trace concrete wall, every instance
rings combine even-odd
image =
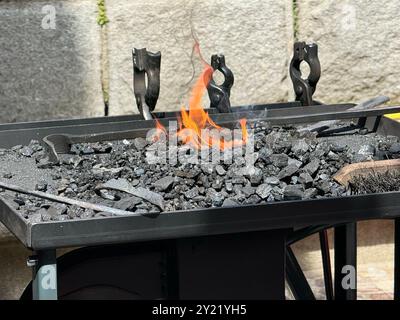
[[[400,2],[395,0],[375,1],[354,0],[350,1],[316,0],[297,0],[298,12],[298,37],[305,40],[318,42],[320,49],[320,59],[322,66],[322,74],[315,97],[327,103],[351,101],[359,101],[367,97],[371,97],[381,94],[388,95],[395,102],[400,102],[400,70],[398,66],[400,59],[400,28],[398,19],[400,12]]]
[[[99,13],[97,0],[59,1],[15,0],[0,2],[0,52],[1,56],[0,83],[0,123],[58,118],[104,115],[107,108],[112,115],[137,112],[132,89],[132,65],[131,48],[136,47],[147,47],[150,51],[162,51],[161,90],[157,110],[174,110],[186,105],[193,79],[201,70],[198,57],[191,57],[194,33],[199,41],[203,56],[208,61],[213,53],[224,53],[228,65],[236,76],[231,98],[233,105],[289,100],[293,97],[292,88],[287,71],[294,39],[315,41],[319,44],[322,75],[315,97],[327,103],[357,101],[379,94],[388,94],[394,102],[400,101],[400,72],[396,66],[400,56],[400,31],[397,20],[400,9],[400,2],[393,0],[373,1],[261,0],[243,1],[213,0],[159,0],[148,2],[136,0],[104,0],[108,22],[103,28],[96,22]]]
[[[33,120],[70,117],[104,115],[104,106],[100,82],[100,32],[99,27],[96,23],[96,1],[92,0],[68,1],[39,1],[20,0],[16,1],[0,1],[0,123]]]
[[[161,90],[157,110],[176,110],[187,103],[189,91],[193,82],[193,72],[197,77],[201,69],[198,56],[190,57],[194,41],[192,32],[197,35],[202,54],[208,62],[212,54],[225,53],[227,65],[234,71],[235,81],[231,98],[232,104],[245,104],[287,100],[290,86],[287,75],[287,68],[290,57],[289,52],[292,47],[292,10],[290,1],[258,0],[244,0],[234,1],[224,0],[178,1],[160,0],[148,2],[124,0],[107,1],[108,16],[110,20],[108,27],[108,41],[110,68],[110,114],[131,113],[136,107],[132,90],[132,67],[131,48],[136,47],[147,47],[149,51],[162,51],[161,80]]]
[[[107,110],[113,115],[137,112],[132,89],[132,67],[131,48],[146,47],[152,51],[162,50],[161,91],[157,110],[174,110],[187,103],[188,96],[194,77],[202,70],[197,58],[191,59],[191,52],[194,42],[192,32],[196,35],[206,61],[215,53],[225,53],[227,64],[235,73],[235,84],[232,91],[232,105],[291,100],[293,96],[287,69],[295,39],[319,42],[322,75],[315,97],[325,103],[358,101],[380,94],[388,94],[394,102],[400,102],[400,72],[396,65],[400,59],[400,29],[398,25],[400,2],[396,0],[373,1],[261,0],[201,0],[197,1],[181,0],[170,1],[104,0],[109,23],[102,27],[97,22],[99,8],[97,0],[1,0],[0,6],[0,123],[74,117],[104,115]],[[28,252],[0,226],[0,271],[2,275],[0,283],[0,298],[17,298],[30,277],[30,270],[24,265]],[[386,223],[376,224],[363,224],[361,234],[370,234],[372,230],[380,230],[386,234],[392,233],[392,227]],[[316,252],[315,240],[303,244],[306,251]],[[387,243],[392,241],[377,234],[373,239],[372,243]]]

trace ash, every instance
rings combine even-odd
[[[148,155],[155,147],[155,143],[151,143],[142,137],[130,140],[73,145],[70,154],[60,156],[60,164],[53,165],[47,161],[47,153],[37,141],[33,141],[27,146],[16,146],[9,150],[0,150],[0,180],[27,187],[31,185],[38,190],[68,197],[79,199],[145,215],[157,214],[161,212],[227,206],[251,205],[277,201],[313,199],[325,197],[337,197],[349,195],[351,191],[333,181],[332,176],[345,165],[356,162],[396,158],[400,156],[400,145],[398,137],[358,132],[348,135],[317,138],[314,133],[307,132],[299,133],[295,127],[270,127],[266,124],[259,122],[254,125],[254,152],[251,164],[252,170],[248,170],[249,160],[242,156],[234,157],[232,163],[221,162],[217,164],[205,163],[148,163]],[[105,217],[109,214],[51,202],[37,198],[2,191],[0,195],[10,203],[26,218],[33,222],[56,221]],[[179,150],[187,154],[187,146],[178,146]],[[374,192],[381,189],[377,188],[369,191]]]

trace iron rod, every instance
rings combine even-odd
[[[125,211],[113,208],[106,206],[95,204],[83,201],[55,195],[39,191],[28,190],[15,185],[5,183],[0,181],[0,188],[28,195],[61,203],[78,206],[82,208],[88,209],[100,212],[105,212],[110,213],[117,216],[136,216],[140,214],[132,213]]]

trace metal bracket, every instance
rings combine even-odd
[[[29,256],[27,259],[27,266],[33,268],[34,266],[35,268],[38,263],[38,256],[36,255],[32,255],[34,256]]]
[[[151,112],[154,111],[159,96],[160,86],[160,76],[161,54],[160,52],[153,53],[146,50],[146,48],[138,49],[134,48],[132,53],[133,59],[134,85],[134,92],[138,109],[145,120],[149,120],[153,119]]]
[[[31,265],[33,273],[32,290],[33,290],[32,295],[34,300],[57,300],[58,295],[57,292],[57,265],[56,252],[55,248],[50,250],[45,250],[37,252],[37,255],[28,259],[28,265]]]
[[[316,86],[318,82],[320,77],[321,71],[320,63],[318,57],[318,47],[316,43],[308,44],[304,43],[306,42],[296,42],[294,45],[294,52],[293,57],[291,61],[289,70],[293,85],[296,97],[296,101],[300,101],[303,106],[317,104],[313,101],[312,97],[316,89]],[[300,65],[304,61],[309,65],[310,69],[309,75],[307,79],[303,79],[301,74]]]
[[[223,74],[225,78],[223,83],[218,86],[212,77],[207,88],[210,100],[210,107],[215,108],[221,113],[228,113],[232,112],[231,108],[230,99],[230,92],[232,87],[234,83],[234,76],[231,70],[226,66],[225,61],[225,56],[221,54],[217,55],[212,55],[211,60],[211,65],[215,72],[217,70]]]

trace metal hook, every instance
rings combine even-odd
[[[300,101],[303,106],[311,105],[314,104],[312,97],[316,89],[316,86],[318,82],[320,77],[321,71],[320,63],[318,57],[318,47],[316,43],[308,44],[304,43],[306,42],[296,42],[294,45],[294,52],[293,57],[290,64],[290,70],[289,70],[293,85],[296,96],[296,101]],[[300,66],[303,61],[307,62],[310,68],[310,73],[307,79],[302,79],[301,74]]]
[[[211,65],[214,71],[217,70],[221,72],[224,76],[224,82],[220,85],[216,84],[212,77],[207,88],[210,100],[210,107],[215,108],[222,113],[231,113],[230,92],[232,87],[234,83],[234,76],[231,70],[226,66],[225,61],[225,56],[221,54],[217,55],[212,55],[211,60]]]
[[[160,86],[160,76],[161,54],[160,52],[153,53],[146,50],[146,48],[138,49],[134,48],[132,53],[133,59],[134,83],[134,90],[137,106],[144,119],[149,120],[153,119],[151,112],[154,111],[159,96]],[[147,78],[147,86],[146,83],[146,76]]]

